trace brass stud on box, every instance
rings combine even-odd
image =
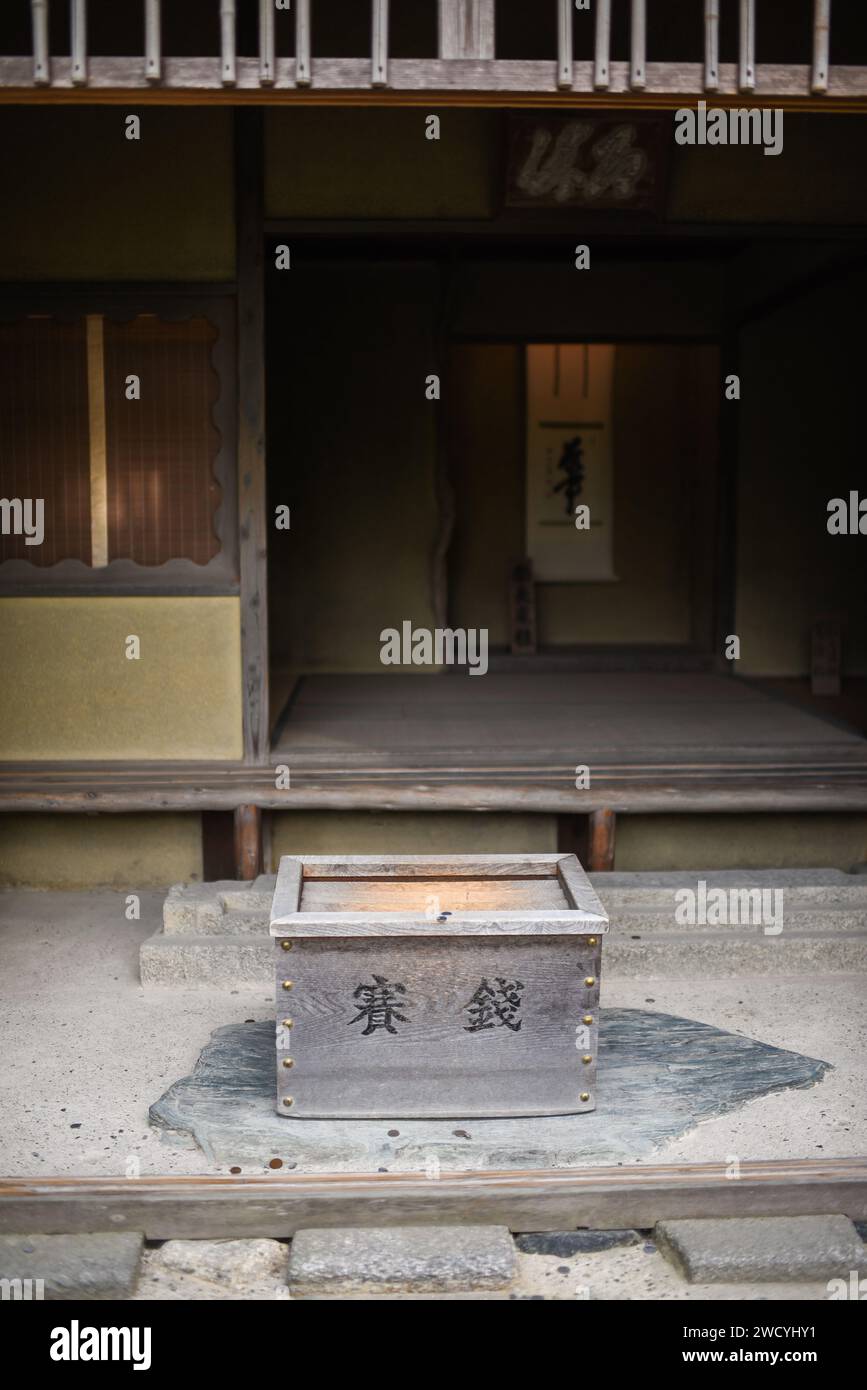
[[[290,1018],[286,1018],[282,1020],[282,1026],[287,1029],[291,1029],[294,1021]]]
[[[591,976],[586,977],[584,982],[585,986],[589,987],[593,986],[596,982],[595,977]]]
[[[592,1055],[588,1054],[582,1055],[582,1061],[584,1064],[588,1064],[592,1062]]]
[[[282,983],[282,987],[284,991],[288,991],[292,989],[294,982],[290,980],[284,980]]]
[[[292,941],[288,939],[281,940],[281,946],[284,951],[288,951],[292,949],[293,945]]]
[[[584,1025],[592,1025],[593,1021],[593,1016],[589,1014],[583,1016],[582,1021]]]
[[[597,937],[588,937],[588,944],[591,946],[595,946],[597,943]]]
[[[289,1058],[285,1058],[282,1063],[283,1067],[288,1069],[294,1066],[294,1059]]]
[[[580,1100],[583,1102],[587,1102],[590,1098],[590,1094],[586,1092],[580,1094]]]
[[[294,1102],[294,1097],[283,1097],[283,1103],[284,1107],[291,1107]]]

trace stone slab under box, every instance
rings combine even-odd
[[[293,1119],[404,1117],[412,1118],[540,1116],[586,1112],[595,1108],[601,943],[609,920],[575,855],[283,857],[280,863],[270,923],[276,956],[277,1112]]]

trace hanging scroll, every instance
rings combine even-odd
[[[537,583],[613,580],[613,467],[611,411],[615,349],[613,345],[533,344],[526,348],[527,418],[527,551]]]

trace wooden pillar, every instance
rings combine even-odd
[[[828,91],[831,11],[831,0],[814,0],[813,47],[813,57],[811,79],[811,92],[816,93],[824,93]]]
[[[48,17],[48,0],[31,0],[31,8],[33,43],[33,80],[36,85],[50,85],[51,75]]]
[[[705,44],[704,87],[706,91],[717,91],[719,86],[719,0],[705,0]]]
[[[295,81],[297,86],[311,85],[311,31],[310,0],[296,0],[295,10],[296,14],[295,43]]]
[[[641,90],[646,87],[646,0],[632,0],[630,30],[631,49],[630,60],[630,89]]]
[[[740,0],[738,82],[739,90],[748,91],[755,88],[755,0]]]
[[[238,431],[238,501],[244,760],[261,766],[269,757],[267,538],[265,455],[265,343],[263,149],[263,121],[260,109],[244,108],[235,111],[236,227],[237,231]]]
[[[161,45],[161,17],[160,0],[146,0],[145,7],[145,75],[148,82],[157,83],[161,80],[162,70]]]
[[[495,56],[495,0],[439,0],[438,12],[439,28],[438,52],[441,59],[471,59],[492,60]]]
[[[389,15],[388,0],[373,0],[372,9],[371,72],[371,86],[376,87],[384,87],[388,85],[389,34]]]
[[[559,88],[570,89],[573,84],[573,17],[572,0],[558,0],[557,32],[558,36],[558,73],[557,84]]]
[[[616,814],[613,810],[605,808],[589,813],[589,843],[587,868],[589,872],[597,872],[612,871],[614,866],[615,848]]]
[[[71,61],[71,78],[73,85],[86,85],[88,73],[87,46],[87,17],[86,0],[71,0],[70,11]]]
[[[221,0],[220,11],[221,46],[221,80],[224,85],[234,85],[237,77],[236,42],[236,17],[235,0]]]
[[[234,834],[236,877],[240,880],[250,881],[256,878],[261,871],[262,855],[262,821],[261,810],[257,805],[245,804],[237,807],[234,813]]]
[[[596,0],[595,18],[594,67],[593,86],[597,89],[608,89],[610,78],[610,39],[611,17],[611,0]]]

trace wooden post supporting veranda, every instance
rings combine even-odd
[[[248,881],[255,879],[262,870],[262,811],[257,805],[245,804],[236,808],[234,816],[235,866],[236,878]]]
[[[265,356],[263,119],[259,109],[240,109],[235,112],[235,147],[237,266],[238,504],[244,762],[262,766],[269,757],[267,536],[265,453]],[[255,877],[261,863],[261,815],[258,807],[241,805],[235,811],[236,855],[240,877]]]
[[[588,851],[587,869],[591,872],[599,872],[612,871],[614,866],[616,821],[616,814],[613,810],[605,808],[591,812],[589,818]]]

